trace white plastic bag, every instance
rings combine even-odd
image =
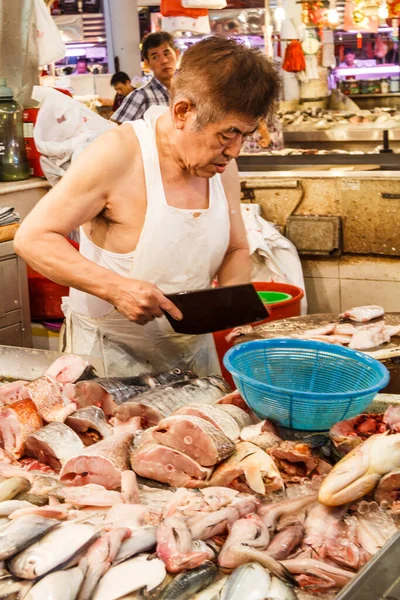
[[[34,138],[36,146],[41,155],[41,165],[44,173],[51,185],[55,184],[68,168],[71,162],[87,145],[104,132],[117,127],[117,124],[108,121],[76,100],[52,88],[43,86],[34,86],[32,95],[32,99],[39,101],[41,104],[34,130]]]
[[[221,9],[226,8],[227,4],[226,0],[181,0],[182,8],[205,9],[211,9],[209,10],[217,9]]]
[[[35,18],[36,32],[38,49],[39,63],[41,67],[65,57],[66,47],[60,33],[43,0],[34,0]]]
[[[252,281],[275,282],[291,284],[301,288],[304,292],[304,296],[301,302],[301,314],[307,314],[307,303],[304,280],[301,263],[295,246],[286,238],[275,229],[274,225],[261,218],[261,210],[259,204],[241,204],[241,210],[251,254],[253,265],[251,277]]]

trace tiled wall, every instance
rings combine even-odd
[[[382,305],[387,312],[400,312],[400,258],[384,258],[376,257],[347,255],[338,258],[320,259],[307,258],[302,260],[308,303],[308,313],[340,312],[357,305],[374,304]]]

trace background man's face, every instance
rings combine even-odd
[[[78,61],[77,64],[76,69],[76,73],[81,74],[86,74],[87,72],[87,67],[86,62]]]
[[[113,86],[117,94],[121,96],[126,97],[132,90],[131,82],[128,80],[124,83],[119,82]]]
[[[351,53],[347,53],[344,59],[346,64],[349,66],[353,65],[355,57],[355,54]]]
[[[167,42],[165,42],[158,47],[152,48],[148,51],[148,57],[147,62],[155,77],[159,80],[167,79],[173,76],[176,70],[177,54],[170,46]]]

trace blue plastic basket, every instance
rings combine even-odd
[[[274,338],[243,343],[232,348],[225,354],[223,361],[226,368],[231,374],[238,389],[252,410],[262,419],[271,419],[288,428],[317,431],[328,430],[335,422],[358,415],[371,403],[377,392],[386,386],[390,378],[388,370],[378,361],[360,352],[322,342],[300,340],[285,338]]]

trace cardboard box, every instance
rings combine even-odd
[[[33,135],[34,126],[36,122],[39,109],[37,108],[25,108],[23,114],[24,132],[25,146],[30,167],[31,175],[37,177],[44,177],[44,175],[40,163],[40,154],[36,147]]]

